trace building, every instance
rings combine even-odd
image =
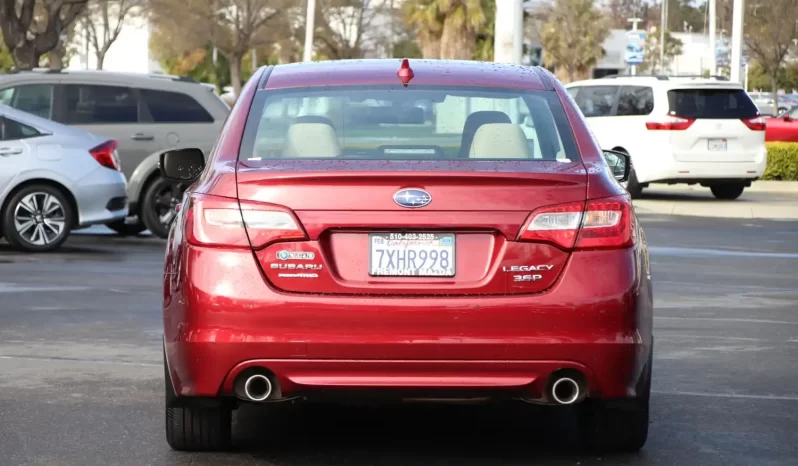
[[[150,73],[159,73],[163,71],[158,62],[152,55],[149,48],[151,29],[147,16],[135,14],[125,18],[119,35],[106,53],[103,65],[104,70],[119,72]],[[89,35],[84,21],[79,21],[76,28],[73,46],[77,51],[66,65],[67,69],[97,69],[96,55],[88,40]],[[94,19],[97,28],[101,27],[102,18],[96,17]],[[115,19],[111,18],[111,25],[115,27]]]

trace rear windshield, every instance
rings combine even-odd
[[[744,119],[756,117],[758,113],[758,109],[747,94],[742,89],[693,89],[677,89],[668,91],[669,109],[671,115],[694,119]]]
[[[407,89],[400,86],[372,87],[324,87],[258,92],[249,116],[239,160],[304,159],[423,160],[481,159],[576,162],[580,160],[564,111],[555,92],[499,89],[410,85]]]

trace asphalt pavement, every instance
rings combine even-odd
[[[0,466],[35,465],[285,465],[680,465],[798,465],[798,222],[755,219],[727,219],[640,214],[650,244],[655,285],[655,357],[650,437],[640,454],[602,457],[577,454],[573,424],[567,412],[526,405],[495,409],[467,406],[348,407],[315,405],[241,408],[234,426],[236,451],[224,454],[187,454],[170,451],[164,440],[161,319],[163,241],[147,237],[126,239],[91,233],[72,236],[60,253],[30,256],[13,252],[0,242]]]

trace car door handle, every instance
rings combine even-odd
[[[132,141],[133,140],[140,141],[150,141],[154,139],[154,137],[155,136],[142,133],[137,133],[131,136]]]
[[[20,148],[21,149],[4,148],[0,148],[0,156],[4,156],[15,155],[21,154],[24,151]]]

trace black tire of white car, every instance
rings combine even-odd
[[[174,195],[179,190],[177,186],[162,178],[158,177],[148,185],[141,202],[141,219],[148,230],[157,237],[167,239],[171,223],[176,213],[175,208],[182,194],[175,203]],[[161,217],[169,212],[170,221],[164,223]]]
[[[741,196],[745,188],[743,184],[730,183],[728,184],[724,184],[711,186],[710,189],[712,193],[717,199],[728,200],[732,200],[736,199]]]
[[[2,228],[3,234],[11,246],[16,249],[28,252],[48,252],[58,249],[67,239],[73,227],[74,219],[72,206],[66,195],[59,189],[53,186],[45,184],[32,184],[17,191],[8,201],[2,214]]]

